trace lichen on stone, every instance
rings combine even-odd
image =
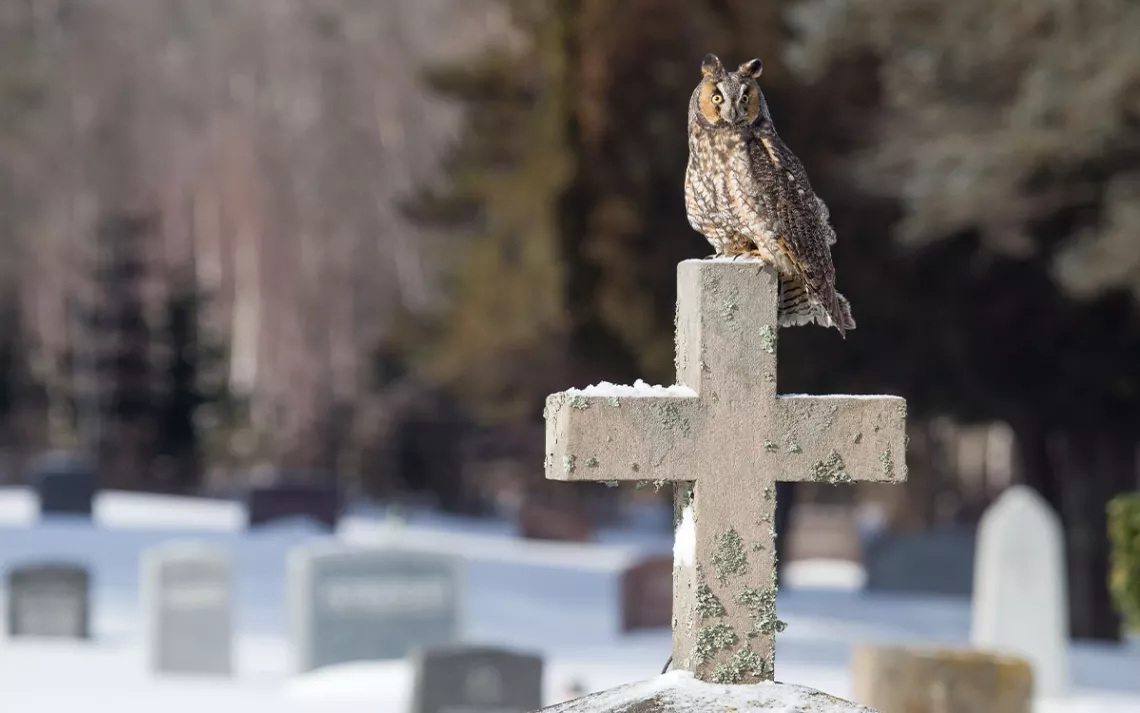
[[[759,331],[761,349],[766,353],[770,355],[774,355],[776,350],[777,339],[775,330],[769,325],[763,325]]]
[[[723,581],[729,576],[738,576],[747,572],[747,561],[741,536],[733,527],[728,530],[716,535],[712,556],[712,563],[716,571],[715,575],[718,580]]]
[[[789,438],[786,448],[789,453],[793,453],[797,454],[802,453],[802,449],[798,443],[793,439]]]
[[[765,486],[762,491],[763,499],[766,501],[771,501],[774,496],[774,488],[771,486]]]
[[[611,481],[601,481],[605,486],[611,488],[615,488],[619,487],[619,481],[609,480]]]
[[[774,442],[769,439],[764,439],[763,446],[766,451],[771,453],[777,451],[777,446]]]
[[[759,542],[754,542],[751,548],[753,552],[759,552],[765,549],[763,543]]]
[[[591,468],[599,468],[600,464],[599,460],[595,457],[589,457],[585,463],[586,467]]]
[[[893,475],[894,469],[894,464],[890,448],[889,447],[879,455],[879,459],[881,470],[883,475],[889,478]]]
[[[607,400],[608,404],[613,407],[620,407],[621,403],[619,398],[616,396],[610,396]]]
[[[634,472],[639,472],[640,470],[640,465],[636,462],[632,463],[631,468]]]
[[[701,627],[697,633],[694,649],[694,657],[698,664],[711,660],[720,651],[735,645],[738,639],[730,626],[722,622],[720,622],[707,626]]]
[[[777,587],[774,585],[765,589],[757,588],[746,588],[736,595],[735,601],[749,610],[754,624],[747,634],[750,638],[757,636],[770,636],[785,630],[787,625],[776,616]]]
[[[701,581],[697,586],[695,596],[695,607],[696,611],[702,620],[712,618],[718,618],[724,616],[726,612],[723,606],[719,600],[712,592],[705,582]]]
[[[546,453],[544,457],[543,463],[544,469],[549,469],[553,464],[554,458],[554,454],[550,453]]]
[[[665,402],[656,405],[655,408],[661,424],[665,429],[670,430],[676,429],[685,434],[689,433],[690,427],[689,420],[681,415],[679,407],[675,403]]]
[[[739,305],[734,301],[730,299],[725,302],[720,315],[727,321],[732,321],[739,309]]]
[[[570,398],[568,402],[571,408],[582,410],[588,409],[590,405],[589,401],[584,397],[580,395],[575,395]]]
[[[577,459],[575,455],[567,455],[563,457],[563,466],[564,470],[567,474],[571,474],[575,472]]]
[[[766,372],[763,377],[763,380],[768,383],[774,383],[776,379],[775,378],[775,374],[771,372]]]
[[[735,652],[729,661],[718,665],[713,673],[712,682],[719,684],[737,684],[748,678],[753,677],[763,680],[771,680],[774,672],[771,662],[766,658],[761,656],[747,646]]]
[[[853,483],[853,479],[847,471],[841,456],[836,450],[832,450],[827,459],[817,462],[811,467],[810,478],[816,482],[829,483],[833,485]]]

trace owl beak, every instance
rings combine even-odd
[[[736,123],[737,114],[736,107],[728,102],[724,102],[725,106],[723,113],[725,120],[729,123]]]

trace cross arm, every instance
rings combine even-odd
[[[856,482],[901,482],[906,480],[906,400],[896,396],[822,396],[788,395],[778,397],[779,432],[764,442],[764,451],[778,458],[779,480],[826,482],[834,484]]]
[[[643,395],[620,395],[620,391],[606,393],[604,389],[570,390],[548,396],[544,412],[546,427],[545,475],[548,479],[568,481],[691,480],[696,478],[698,450],[695,445],[701,426],[702,414],[696,393],[685,387],[649,387]]]

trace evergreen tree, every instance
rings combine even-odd
[[[225,438],[237,417],[236,403],[229,392],[226,380],[227,350],[222,342],[204,326],[202,317],[208,310],[210,299],[199,288],[193,274],[176,276],[172,282],[172,290],[166,302],[163,327],[157,338],[166,357],[159,378],[159,395],[154,406],[158,423],[155,452],[172,463],[172,488],[178,492],[197,493],[201,487],[202,465],[208,433]]]

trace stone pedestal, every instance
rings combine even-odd
[[[1032,673],[1029,663],[1022,659],[966,650],[946,650],[897,647],[863,646],[855,649],[852,662],[853,694],[854,699],[886,713],[1031,713]]]
[[[878,713],[873,710],[810,688],[776,682],[729,685],[706,683],[695,679],[691,673],[684,671],[673,671],[649,680],[625,685],[561,703],[540,710],[552,713],[726,713]]]

